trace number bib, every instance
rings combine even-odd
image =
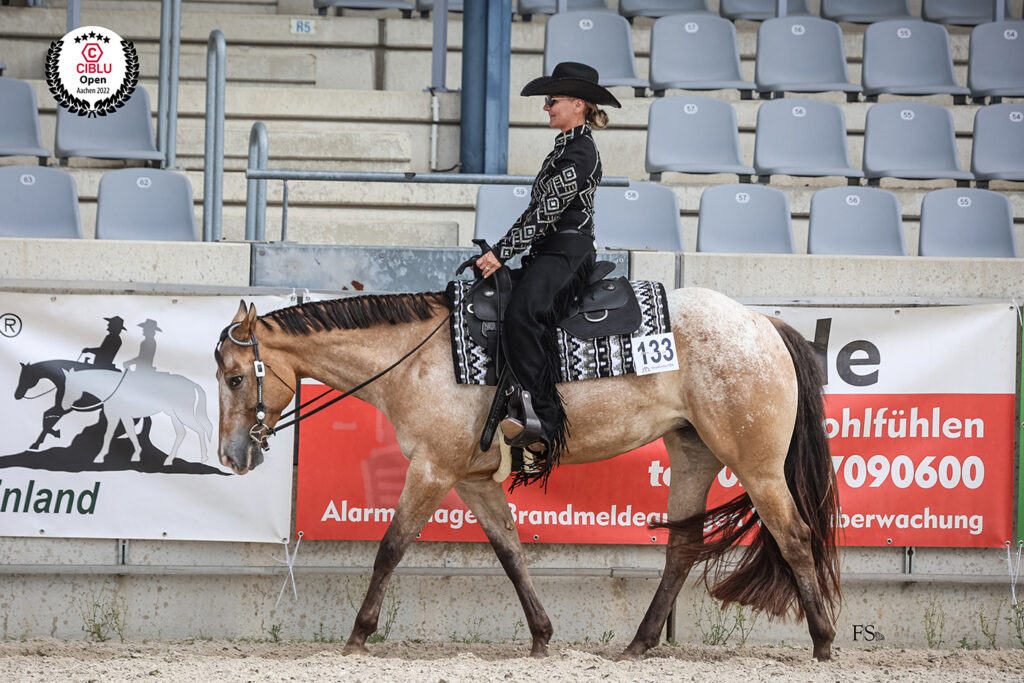
[[[664,333],[631,338],[633,364],[636,375],[643,375],[670,371],[679,369],[676,349],[673,335],[669,333]]]

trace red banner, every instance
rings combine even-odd
[[[827,351],[826,424],[839,485],[841,510],[835,522],[844,544],[854,546],[998,547],[1012,537],[1015,413],[1016,312],[1011,306],[996,305],[905,309],[771,309]],[[297,529],[310,539],[378,540],[385,531],[404,483],[407,462],[398,449],[391,424],[373,408],[350,398],[323,415],[302,424],[298,478]],[[539,485],[518,489],[508,498],[523,542],[591,543],[664,543],[667,532],[649,530],[648,523],[664,520],[671,472],[661,441],[604,462],[556,469],[545,492]],[[479,525],[453,491],[421,534],[424,540],[484,541]],[[737,496],[742,490],[732,473],[723,469],[709,495],[709,507]]]
[[[995,547],[1011,536],[1012,460],[1014,405],[1013,395],[937,396],[832,395],[828,397],[826,424],[840,488],[841,513],[838,522],[843,543],[850,546],[889,545]],[[302,427],[295,529],[307,539],[379,540],[385,531],[404,483],[407,462],[397,446],[393,426],[374,407],[350,397]],[[508,497],[522,541],[557,543],[664,543],[666,531],[648,529],[648,522],[664,521],[671,471],[661,440],[605,462],[559,468],[550,478],[546,494],[540,486],[519,488]],[[424,541],[486,541],[473,515],[452,491],[420,535]],[[733,473],[723,469],[709,494],[709,505],[716,505],[742,493]]]

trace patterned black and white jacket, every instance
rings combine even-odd
[[[593,139],[590,127],[586,123],[557,135],[554,148],[546,158],[533,184],[530,202],[525,212],[517,219],[509,230],[493,247],[494,254],[502,262],[527,249],[555,231],[569,229],[594,237],[594,198],[596,189],[602,177],[602,167],[599,153]]]

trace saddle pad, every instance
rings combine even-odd
[[[559,357],[559,381],[563,382],[633,374],[631,335],[615,335],[590,339],[580,339],[560,328],[556,328]],[[491,362],[485,347],[477,343],[470,334],[464,298],[472,284],[471,280],[455,280],[449,284],[448,294],[452,302],[452,313],[450,325],[454,371],[457,384],[495,385],[493,373],[487,373]],[[632,336],[641,336],[669,332],[671,328],[665,289],[661,283],[650,281],[629,281],[641,310],[641,324]]]

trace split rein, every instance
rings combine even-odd
[[[265,424],[266,410],[263,399],[264,389],[264,379],[267,369],[295,394],[297,388],[292,387],[260,359],[259,344],[253,331],[248,340],[235,339],[234,332],[242,323],[234,323],[227,328],[226,338],[238,346],[253,348],[254,356],[253,366],[257,382],[257,403],[255,409],[256,422],[250,429],[250,437],[264,450],[269,449],[268,437],[305,419],[352,395],[385,375],[410,357],[429,341],[451,318],[454,310],[450,311],[429,334],[414,347],[385,369],[354,387],[320,405],[306,413],[301,413],[302,410],[316,403],[336,389],[330,388],[315,397],[280,416],[280,420],[295,415],[291,420],[273,427]],[[469,291],[475,290],[485,280],[481,278],[475,281]]]

